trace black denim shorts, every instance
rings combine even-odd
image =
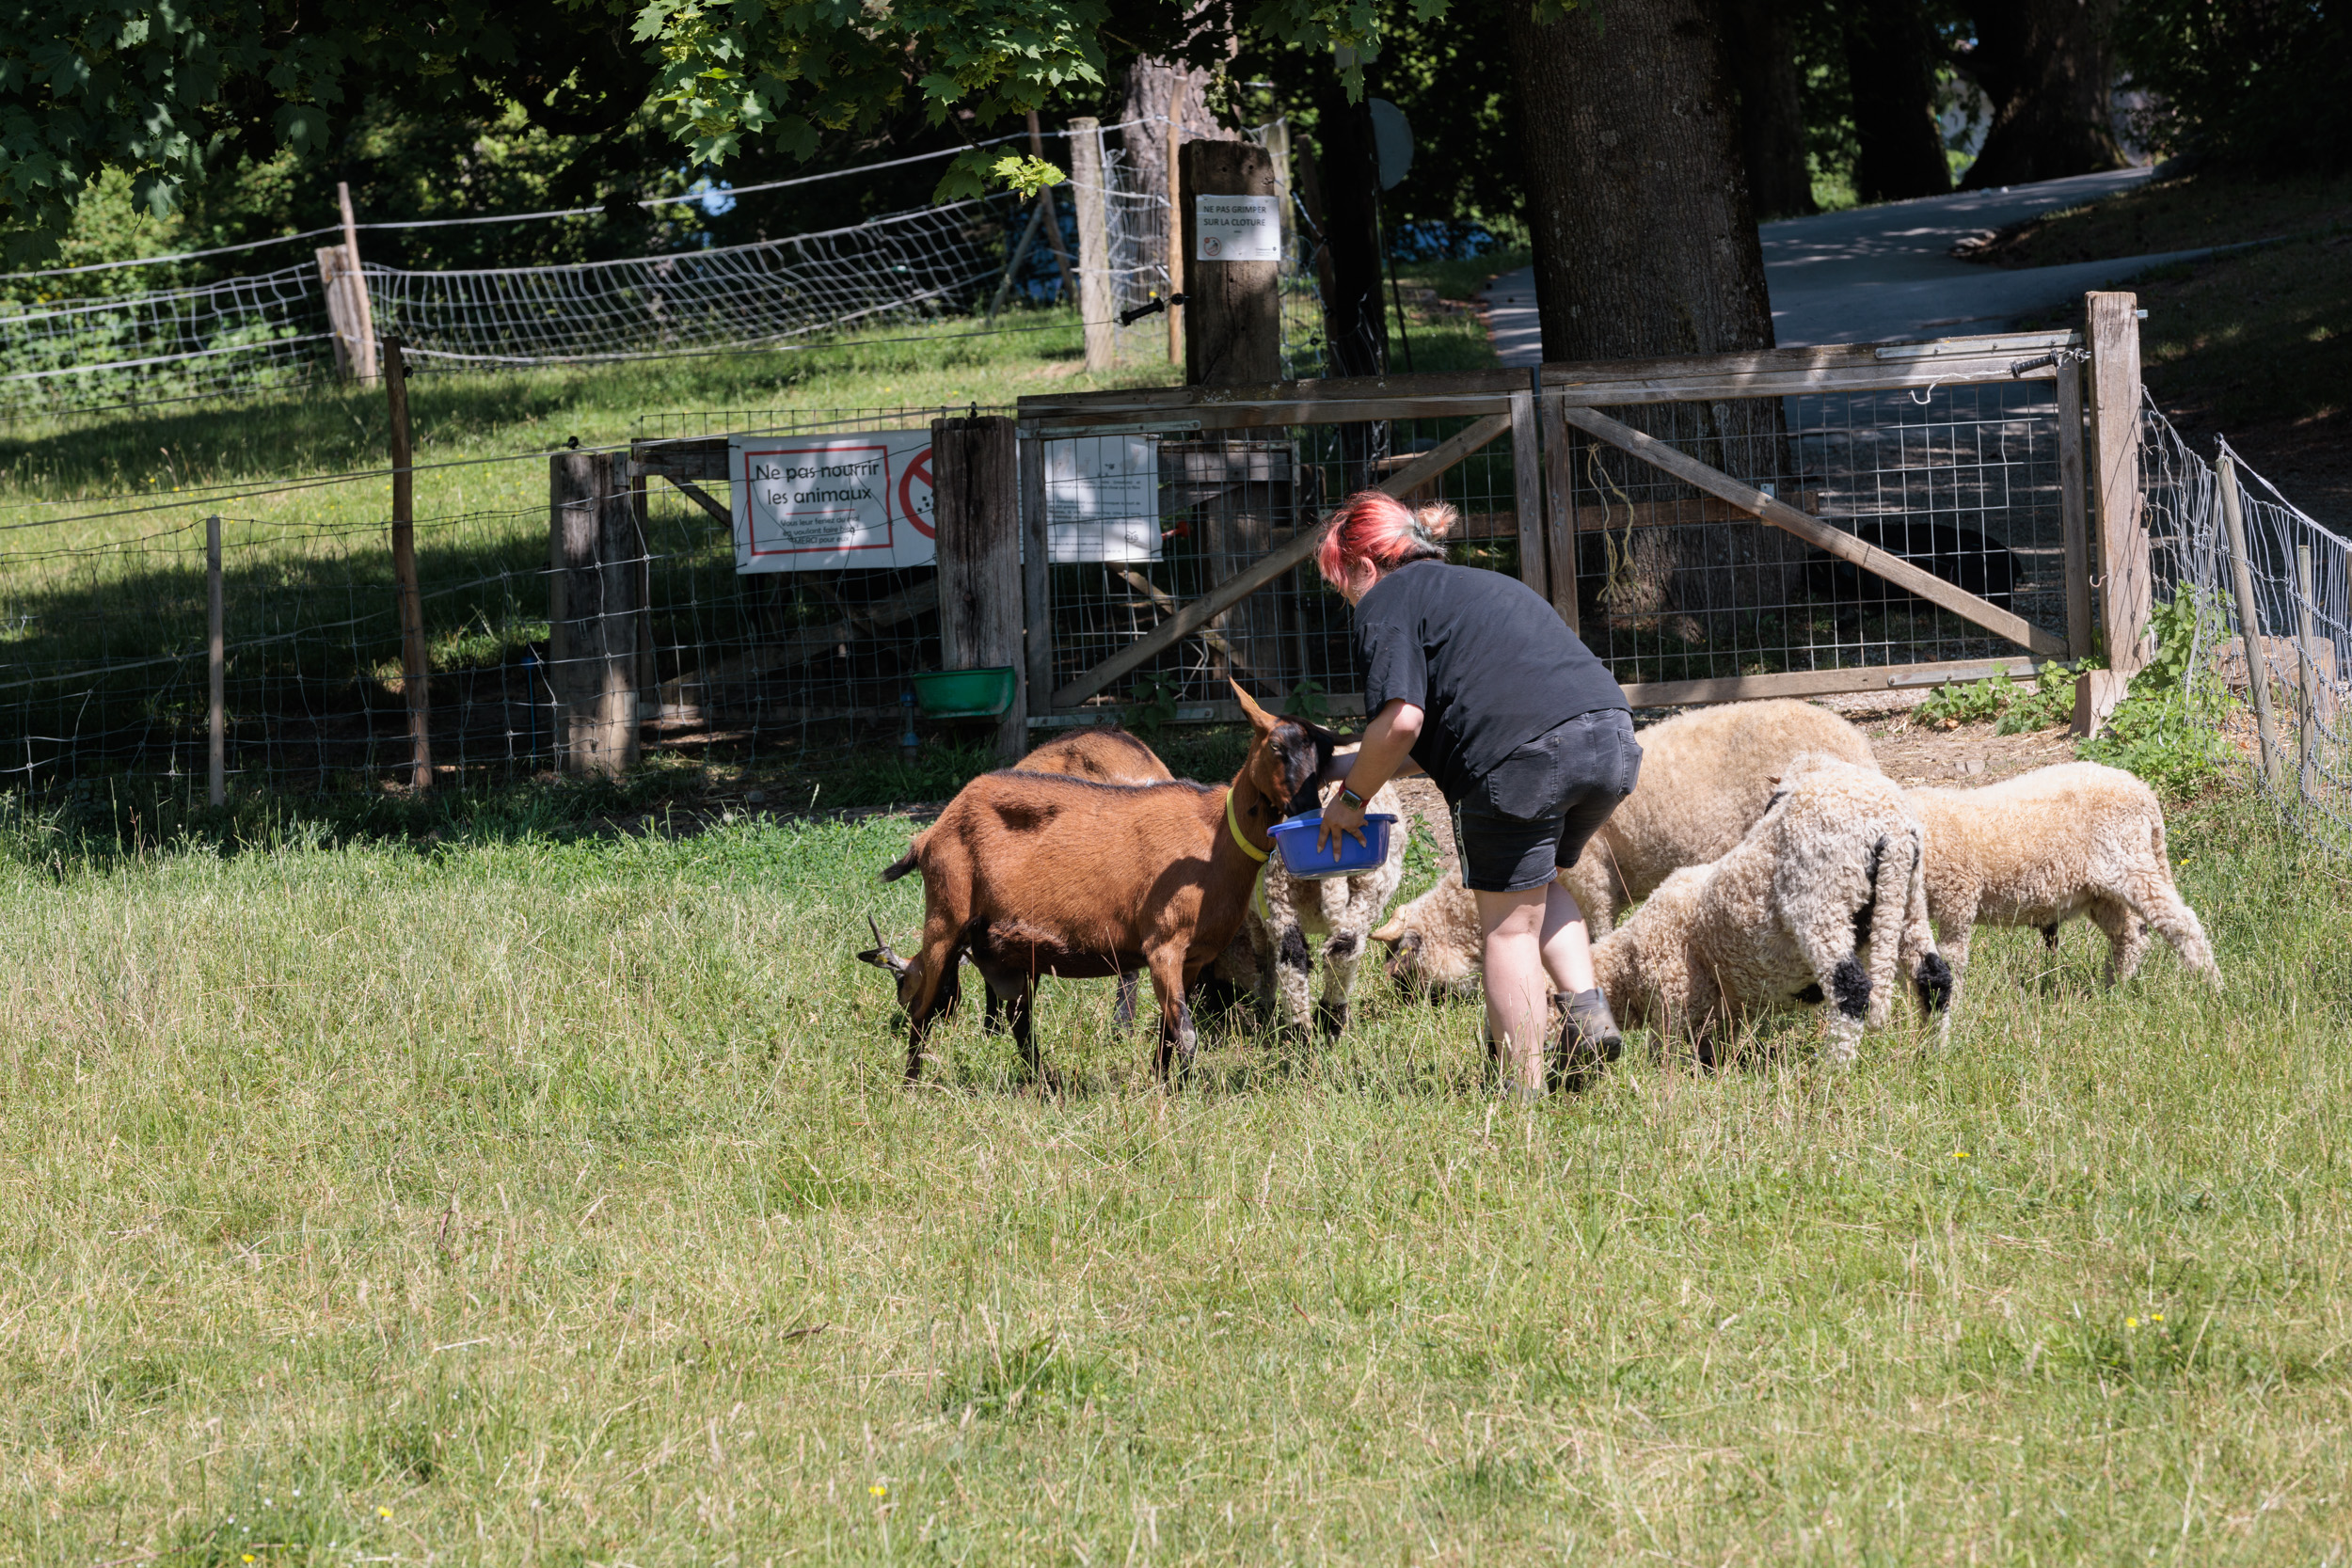
[[[1642,753],[1627,710],[1604,709],[1583,714],[1522,745],[1474,784],[1458,805],[1459,840],[1467,886],[1474,891],[1518,892],[1543,887],[1562,869],[1574,865],[1586,844],[1636,785]]]

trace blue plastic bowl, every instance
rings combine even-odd
[[[1286,819],[1269,830],[1285,869],[1294,878],[1319,879],[1354,875],[1375,870],[1387,861],[1395,816],[1391,814],[1373,814],[1365,816],[1363,842],[1343,834],[1329,848],[1317,847],[1322,815],[1319,811]]]

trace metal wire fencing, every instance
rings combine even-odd
[[[2344,714],[2352,685],[2352,544],[2296,508],[2221,439],[2212,464],[2194,451],[2161,413],[2151,407],[2143,414],[2139,463],[2157,590],[2169,599],[2175,624],[2195,627],[2185,641],[2187,710],[2193,721],[2225,736],[2253,760],[2260,785],[2287,822],[2337,854],[2352,854],[2352,757]]]

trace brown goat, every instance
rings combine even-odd
[[[1035,748],[1013,766],[1015,771],[1066,775],[1108,784],[1136,784],[1170,781],[1175,776],[1151,748],[1136,736],[1122,730],[1100,726],[1075,730]]]
[[[1122,730],[1098,726],[1076,730],[1037,747],[1013,766],[1016,771],[1067,775],[1117,784],[1137,784],[1172,781],[1175,775],[1150,747],[1135,736]],[[1138,997],[1138,972],[1131,969],[1120,974],[1114,1017],[1122,1033],[1133,1023]],[[987,1016],[993,1024],[999,1017],[1003,1003],[993,990],[988,997]]]
[[[926,1033],[955,998],[959,962],[967,950],[993,993],[1010,1004],[1012,1034],[1031,1072],[1039,1068],[1031,1029],[1037,977],[1107,977],[1136,967],[1150,971],[1160,1009],[1159,1069],[1165,1079],[1178,1058],[1189,1069],[1198,1042],[1185,997],[1190,985],[1241,928],[1248,900],[1270,846],[1269,828],[1291,809],[1310,807],[1330,760],[1335,736],[1316,725],[1267,713],[1235,686],[1254,732],[1248,754],[1230,785],[1216,788],[1184,781],[1123,785],[1006,769],[968,783],[883,879],[922,869],[927,909],[920,950],[909,962],[883,943],[859,957],[893,972],[910,1024],[907,1079],[919,1079]]]

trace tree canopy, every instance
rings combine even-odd
[[[392,96],[416,112],[468,110],[490,119],[511,103],[546,129],[570,134],[615,128],[649,103],[687,159],[717,163],[755,141],[806,157],[829,133],[870,131],[915,107],[932,124],[979,133],[1106,80],[1107,48],[1210,61],[1244,34],[1316,50],[1376,47],[1389,8],[1371,0],[1281,0],[1121,3],[1115,20],[1108,0],[910,0],[882,8],[846,0],[390,0],[365,8],[295,0],[0,0],[0,214],[12,261],[53,254],[80,198],[109,169],[128,174],[138,200],[160,214],[221,161],[282,148],[315,152],[350,125],[370,96]],[[972,146],[950,166],[937,195],[971,194],[992,181],[1028,185],[1045,175],[1022,158]],[[1442,12],[1446,0],[1406,0],[1404,11],[1423,20]]]

